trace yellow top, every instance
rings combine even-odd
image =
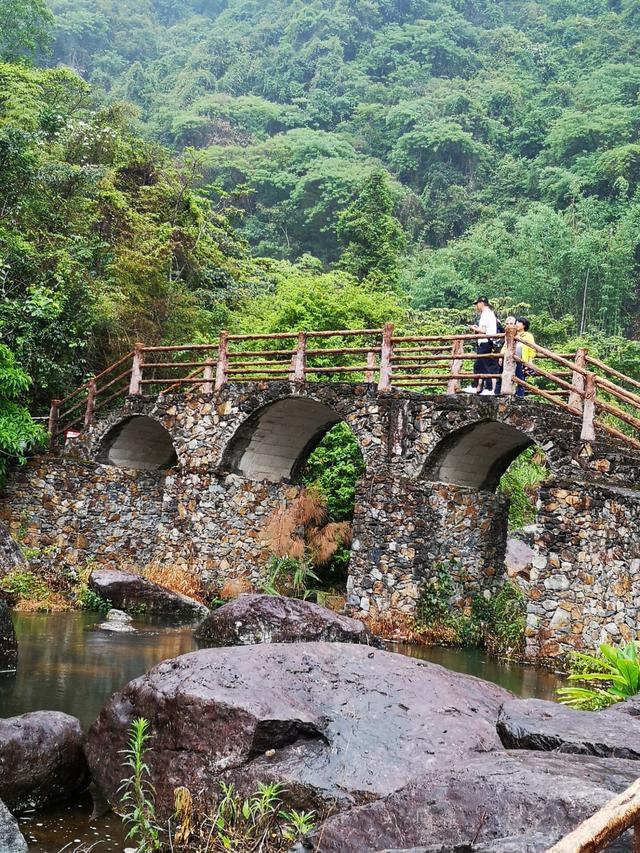
[[[528,331],[524,331],[518,335],[518,336],[522,342],[522,355],[521,357],[523,362],[528,363],[532,362],[536,354],[535,350],[531,347],[526,345],[525,341],[534,345],[535,341],[532,333]]]

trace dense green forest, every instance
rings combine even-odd
[[[211,340],[222,327],[258,331],[379,324],[391,318],[403,329],[449,330],[470,319],[473,296],[487,292],[504,312],[516,304],[533,317],[533,331],[542,343],[574,346],[580,336],[624,371],[640,375],[640,285],[640,0],[293,0],[4,0],[0,13],[0,329],[8,354],[33,379],[28,397],[37,410],[141,340],[151,343]],[[16,389],[0,398],[0,406],[14,404]]]

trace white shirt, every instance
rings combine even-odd
[[[481,331],[488,335],[497,335],[497,321],[496,316],[492,310],[492,309],[487,306],[483,310],[480,316],[478,324]],[[486,338],[479,338],[478,343],[485,343],[489,340]]]

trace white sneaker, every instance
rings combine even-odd
[[[462,393],[472,394],[476,394],[477,392],[477,388],[471,385],[461,389]]]
[[[489,389],[486,389],[479,393],[483,396],[488,396],[486,395],[495,396],[494,391]]]

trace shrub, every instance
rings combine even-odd
[[[557,692],[562,703],[584,710],[596,710],[634,696],[640,691],[640,662],[638,658],[637,643],[629,642],[616,647],[606,643],[600,644],[599,655],[592,655],[576,652],[572,654],[568,661],[571,671],[568,680],[594,686],[560,688]],[[596,682],[603,682],[603,687],[596,686]]]
[[[83,583],[79,588],[76,596],[76,600],[83,609],[105,613],[111,609],[111,603],[93,590]]]

